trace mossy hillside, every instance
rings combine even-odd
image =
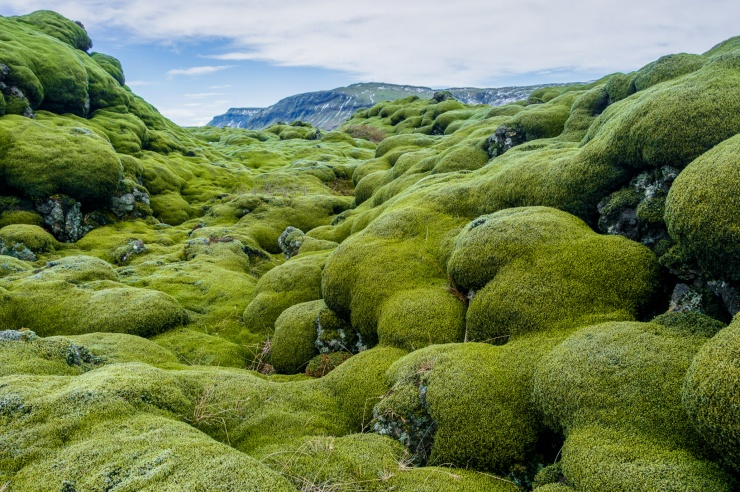
[[[83,26],[70,20],[55,12],[46,10],[34,12],[30,14],[11,18],[13,19],[33,26],[44,33],[68,44],[72,47],[83,52],[87,51],[92,47],[92,43]]]
[[[701,435],[720,455],[735,473],[740,469],[740,455],[737,450],[740,439],[740,414],[738,410],[738,384],[739,379],[737,361],[740,348],[739,324],[737,316],[730,326],[720,331],[704,345],[694,358],[684,380],[681,394],[684,407],[690,418],[690,422]]]
[[[534,398],[543,414],[545,423],[566,436],[562,459],[562,468],[567,480],[579,490],[657,490],[730,490],[732,482],[726,474],[703,454],[702,440],[692,428],[681,402],[681,387],[687,370],[695,354],[707,340],[707,335],[699,331],[691,332],[655,323],[627,323],[621,322],[587,327],[575,333],[544,357],[537,367],[533,391]],[[600,456],[596,462],[591,459],[594,454]]]
[[[661,82],[677,78],[683,75],[694,72],[702,67],[708,59],[702,55],[682,54],[668,55],[660,58],[637,71],[631,81],[631,85],[634,86],[635,91],[641,91],[653,86]]]
[[[721,106],[734,83],[732,43],[719,48],[700,69],[673,77],[665,60],[650,75],[649,86],[629,97],[631,74],[535,94],[540,100],[497,108],[412,99],[383,104],[354,116],[353,123],[391,136],[378,144],[338,131],[318,135],[306,125],[283,125],[261,132],[233,129],[180,129],[125,87],[120,63],[100,55],[86,55],[20,21],[17,33],[33,33],[36,52],[0,59],[18,62],[3,83],[20,87],[26,96],[2,99],[17,114],[33,109],[53,133],[86,127],[121,163],[120,184],[99,202],[83,200],[83,213],[106,208],[108,198],[136,189],[150,196],[154,217],[126,221],[100,210],[106,222],[75,244],[56,244],[34,265],[11,257],[0,262],[3,307],[28,299],[34,313],[54,292],[60,307],[41,324],[93,307],[88,297],[107,290],[119,306],[122,291],[168,296],[183,318],[175,325],[158,324],[146,333],[120,328],[132,313],[116,314],[116,330],[156,336],[149,340],[125,333],[75,334],[77,318],[92,321],[87,311],[52,332],[63,336],[3,349],[3,362],[13,382],[3,406],[1,438],[15,454],[2,455],[0,486],[34,490],[36,475],[52,489],[109,487],[166,490],[203,477],[228,489],[246,488],[228,478],[236,476],[262,484],[270,466],[284,477],[283,485],[352,488],[363,479],[365,488],[412,490],[487,490],[510,483],[471,471],[392,464],[401,448],[388,437],[352,434],[372,428],[373,408],[381,397],[390,414],[403,415],[394,395],[410,394],[414,409],[432,417],[439,428],[430,433],[433,462],[498,472],[526,486],[541,465],[552,463],[560,446],[557,425],[539,414],[531,393],[540,361],[582,325],[607,319],[630,320],[640,316],[653,295],[655,260],[646,250],[630,242],[596,235],[574,217],[553,210],[531,209],[526,221],[511,210],[511,222],[471,239],[469,253],[455,253],[461,268],[450,278],[448,267],[458,234],[473,220],[513,207],[554,207],[596,225],[596,205],[651,164],[637,151],[622,161],[613,146],[654,146],[654,134],[635,135],[632,142],[612,141],[618,130],[658,111],[693,114],[684,124],[695,133],[719,133],[711,117],[695,108],[696,99],[667,97],[675,88]],[[696,433],[676,442],[665,433],[643,431],[649,422],[614,424],[597,409],[598,421],[569,430],[563,456],[571,489],[670,488],[670,481],[698,489],[721,490],[727,479],[693,444]],[[259,367],[268,335],[290,371],[316,350],[309,316],[290,317],[306,302],[330,307],[372,347],[353,356],[320,379],[246,372],[237,367]],[[71,108],[84,91],[94,107],[75,116],[45,113],[43,73],[53,82],[53,72],[30,62],[61,49],[54,70],[74,61],[90,81],[83,90],[69,92]],[[406,356],[403,374],[385,370],[408,351],[434,343],[461,342],[471,333],[469,319],[490,283],[499,286],[490,310],[479,309],[482,332],[505,332],[499,347],[472,343],[438,345]],[[674,347],[713,335],[719,325],[665,318],[655,330],[653,345]],[[499,126],[515,119],[532,127],[531,140],[489,159],[489,139]],[[668,411],[654,385],[643,388],[652,396],[634,404],[659,421],[675,414],[675,395],[671,389]],[[5,220],[40,224],[31,201],[23,198],[3,210]],[[297,255],[286,261],[277,239],[289,225],[306,233]],[[187,445],[239,470],[208,465],[219,477],[200,472],[195,451],[163,451]],[[95,359],[78,365],[66,362],[72,345],[87,348]],[[142,242],[145,250],[121,262],[119,251],[132,241]],[[722,452],[728,429],[712,422],[717,451]],[[514,300],[535,292],[539,311]],[[719,141],[708,139],[681,166]],[[667,126],[666,131],[681,137],[673,143],[683,145],[684,129]],[[49,462],[59,463],[64,477],[47,472]],[[274,323],[282,313],[289,322],[275,332]],[[146,454],[147,438],[156,457],[135,461]],[[78,266],[80,254],[99,258]],[[305,348],[305,356],[293,357],[294,346]],[[320,450],[334,439],[332,454]],[[622,444],[632,452],[625,465]],[[565,281],[568,290],[547,288]],[[480,264],[481,256],[501,261]],[[21,193],[4,185],[3,194]]]
[[[195,488],[203,487],[217,480],[228,490],[293,490],[276,473],[243,454],[213,440],[184,422],[173,419],[174,414],[192,407],[184,390],[172,376],[140,366],[122,365],[90,372],[77,378],[23,377],[6,378],[3,397],[14,395],[19,403],[16,412],[4,416],[4,436],[10,445],[3,447],[0,463],[3,476],[12,480],[14,489],[61,488],[67,483],[76,487],[131,486],[141,490],[180,490],[184,483]],[[44,464],[53,459],[59,466],[52,472]],[[210,463],[206,473],[194,464]],[[32,446],[39,439],[46,443],[44,447]],[[35,430],[30,433],[24,431],[26,425]]]
[[[114,364],[71,378],[27,376],[6,378],[2,396],[18,402],[6,417],[5,435],[23,452],[3,455],[0,461],[4,474],[20,485],[47,459],[68,460],[63,456],[78,455],[92,438],[98,439],[97,426],[119,429],[113,435],[137,448],[136,439],[148,425],[142,427],[138,423],[147,422],[158,429],[166,429],[149,438],[165,443],[177,436],[202,436],[191,443],[197,450],[208,442],[207,438],[182,422],[186,422],[239,448],[275,455],[268,450],[312,436],[345,434],[354,428],[353,420],[363,415],[363,405],[385,391],[385,369],[402,354],[392,349],[366,352],[347,374],[337,380],[326,379],[293,383],[272,383],[245,371],[205,368],[186,371],[164,371],[141,364]],[[129,479],[128,466],[134,467],[142,453],[125,454],[120,456],[120,479]],[[72,466],[64,466],[65,470],[79,480],[91,480],[93,484],[99,477]],[[44,425],[32,425],[36,432],[28,436],[19,417],[28,413],[23,409],[29,409],[32,422],[48,422]],[[24,440],[42,438],[51,444],[42,448],[24,447]],[[168,461],[178,471],[182,460],[175,455]],[[100,459],[109,459],[107,453],[97,453]],[[122,420],[130,423],[123,428],[117,426]],[[102,361],[107,359],[104,349],[100,355]]]
[[[740,136],[734,136],[721,143],[696,159],[678,176],[668,194],[666,202],[665,219],[671,236],[691,253],[709,274],[719,277],[740,278],[740,252],[737,248],[740,234],[740,228],[735,217],[740,210],[740,196],[737,190],[740,177]]]
[[[42,32],[33,24],[28,24],[17,18],[1,18],[3,46],[0,50],[0,61],[11,69],[4,81],[8,86],[18,87],[28,101],[31,109],[43,109],[55,112],[85,115],[87,111],[87,74],[82,63],[77,57],[77,51],[67,43]],[[77,27],[70,21],[65,20],[65,24]]]

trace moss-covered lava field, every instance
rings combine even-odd
[[[107,491],[613,491],[737,491],[740,468],[740,171],[740,37],[730,39],[701,55],[669,54],[633,73],[616,73],[590,83],[537,89],[528,100],[500,107],[464,105],[442,91],[429,101],[414,97],[375,104],[328,133],[297,121],[258,130],[178,127],[125,86],[124,70],[115,58],[94,51],[83,27],[52,12],[0,19],[0,491],[102,492]]]

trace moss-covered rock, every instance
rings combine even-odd
[[[248,327],[255,332],[269,334],[274,330],[275,322],[283,311],[291,306],[305,302],[321,299],[321,272],[326,258],[325,253],[305,256],[298,256],[271,270],[261,277],[255,288],[254,298],[249,304],[244,312],[244,320]]]
[[[2,241],[7,245],[11,246],[17,244],[23,245],[35,253],[40,253],[53,251],[58,243],[53,236],[37,225],[17,224],[3,227],[0,231],[0,241]]]
[[[740,323],[737,318],[730,326],[722,330],[702,347],[694,359],[686,375],[682,390],[683,403],[693,425],[729,465],[736,473],[740,468],[740,454],[738,450],[740,439],[740,413],[738,405],[738,396],[740,376],[737,362],[740,349]]]
[[[534,397],[545,417],[545,422],[567,436],[563,452],[562,469],[567,480],[579,490],[730,490],[732,481],[722,470],[703,455],[701,439],[691,426],[681,402],[681,388],[685,374],[695,354],[707,340],[707,335],[701,331],[690,333],[654,323],[611,323],[582,329],[560,344],[539,363],[534,381]]]
[[[3,180],[6,185],[33,199],[41,199],[59,193],[71,196],[84,203],[103,204],[108,202],[122,178],[122,169],[120,161],[108,142],[84,125],[75,126],[53,115],[40,113],[36,120],[15,116],[5,116],[0,121],[0,151]]]
[[[740,242],[740,230],[736,218],[740,210],[740,195],[738,191],[740,175],[740,136],[735,136],[723,142],[694,160],[676,179],[668,195],[666,202],[665,219],[670,235],[693,255],[709,274],[718,277],[740,278],[740,250],[736,247]]]
[[[0,318],[7,328],[30,328],[42,336],[61,334],[78,334],[94,332],[114,332],[150,336],[183,323],[186,318],[183,309],[175,299],[162,292],[128,287],[116,282],[117,274],[106,262],[88,257],[68,257],[62,260],[50,263],[40,271],[26,272],[4,279],[3,286],[9,289],[0,302]]]
[[[505,210],[489,216],[482,216],[467,225],[458,237],[448,263],[448,271],[455,284],[470,291],[471,300],[466,317],[467,338],[471,340],[501,342],[519,333],[548,330],[557,327],[568,328],[608,319],[628,319],[637,317],[649,302],[657,280],[657,265],[654,255],[646,248],[621,238],[596,235],[580,220],[563,212],[552,209],[534,207]]]

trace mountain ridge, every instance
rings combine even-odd
[[[254,129],[262,129],[279,122],[304,121],[323,130],[333,130],[359,110],[368,108],[379,102],[399,99],[410,96],[417,96],[421,99],[431,99],[437,91],[448,91],[461,102],[467,104],[485,104],[497,106],[528,98],[531,93],[540,88],[564,85],[566,84],[546,84],[492,88],[461,87],[436,90],[428,87],[371,82],[353,84],[328,90],[309,92],[289,96],[266,108],[230,108],[226,113],[214,117],[206,126]]]

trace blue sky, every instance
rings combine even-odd
[[[701,53],[725,39],[739,34],[740,3],[735,0],[623,0],[619,1],[459,0],[453,3],[436,0],[376,0],[372,2],[352,0],[203,0],[196,2],[165,0],[0,0],[0,15],[19,15],[42,9],[54,10],[84,23],[94,43],[93,50],[113,55],[122,61],[128,85],[170,118],[181,125],[200,125],[231,107],[264,107],[290,95],[368,81],[420,85],[437,88],[469,86],[484,87],[591,80],[616,71],[633,71],[665,54],[684,52]]]

